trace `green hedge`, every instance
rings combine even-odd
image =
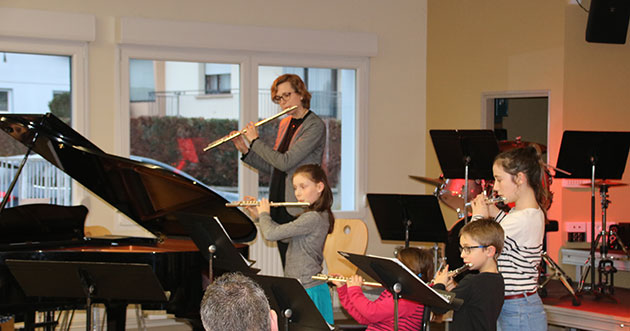
[[[202,151],[209,142],[222,137],[237,129],[238,120],[232,120],[171,117],[140,117],[131,119],[130,127],[131,147],[131,154],[151,158],[178,168],[209,185],[233,187],[237,186],[238,178],[237,168],[239,160],[237,151],[231,142],[225,143],[206,152]],[[341,123],[335,119],[326,119],[328,145],[326,149],[325,162],[331,184],[334,188],[338,182],[340,166],[340,137]],[[270,145],[274,143],[278,120],[258,128],[261,139]],[[177,138],[185,139],[194,146],[194,150],[187,153],[181,151]],[[261,173],[261,185],[268,185],[269,176]],[[195,163],[194,156],[199,160]]]

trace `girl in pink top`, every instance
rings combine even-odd
[[[361,287],[363,280],[359,275],[352,275],[345,284],[338,281],[332,281],[337,288],[338,295],[342,305],[351,316],[358,322],[368,326],[366,331],[381,330],[393,330],[394,324],[394,302],[393,295],[385,289],[375,301],[368,300],[363,293]],[[411,270],[418,275],[423,281],[428,283],[433,277],[433,255],[430,250],[410,247],[399,251],[396,257]],[[424,310],[424,306],[416,302],[400,298],[398,308],[398,330],[421,330]]]

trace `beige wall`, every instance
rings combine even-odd
[[[119,105],[116,94],[119,85],[116,61],[116,41],[121,17],[134,17],[205,22],[263,27],[295,28],[374,33],[378,38],[378,55],[371,59],[369,83],[368,158],[368,192],[385,192],[418,193],[423,187],[408,179],[407,174],[425,174],[426,64],[426,0],[404,0],[393,3],[379,0],[314,1],[276,0],[272,1],[160,0],[107,1],[59,0],[33,1],[3,0],[0,7],[33,9],[91,14],[96,16],[96,40],[89,44],[88,82],[89,86],[89,126],[87,134],[90,140],[106,151],[111,152],[115,149],[114,125],[116,120],[115,111]],[[91,222],[111,226],[114,218],[112,209],[94,200],[90,205]],[[367,210],[365,216],[370,232],[369,252],[375,254],[391,254],[391,245],[383,245]],[[285,42],[300,43],[299,39]]]
[[[630,112],[630,61],[630,45],[612,45],[587,43],[584,38],[587,16],[578,6],[563,0],[537,0],[525,2],[495,0],[479,2],[429,0],[428,5],[427,86],[427,127],[431,129],[440,128],[480,128],[481,100],[482,93],[499,91],[546,90],[550,92],[549,164],[556,165],[563,130],[629,130]],[[556,180],[552,188],[556,195],[549,217],[563,221],[590,221],[590,193],[585,190],[562,189],[561,180]],[[611,188],[611,204],[608,215],[608,221],[628,221],[630,188]],[[436,176],[441,172],[428,137],[427,142],[427,175]],[[550,253],[555,259],[567,235],[562,231],[548,236]],[[630,169],[627,165],[623,182],[630,183]],[[596,219],[600,222],[600,211],[598,207]]]

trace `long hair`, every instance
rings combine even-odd
[[[293,175],[294,178],[298,174],[306,176],[310,180],[315,183],[324,183],[324,188],[318,199],[307,208],[307,211],[314,211],[321,212],[325,211],[328,213],[329,227],[328,233],[332,233],[335,219],[331,209],[333,202],[333,194],[328,182],[326,173],[318,164],[306,164],[297,168]]]
[[[297,75],[293,74],[284,74],[276,78],[277,79],[272,83],[271,90],[271,99],[275,98],[277,94],[278,86],[279,85],[285,82],[289,82],[296,93],[301,96],[301,101],[302,105],[305,109],[309,109],[310,107],[311,94],[308,91],[305,84],[301,78]]]
[[[432,251],[429,249],[422,249],[414,247],[407,247],[397,251],[396,258],[399,260],[416,274],[421,274],[421,279],[427,283],[433,279],[434,270],[433,255]]]
[[[542,160],[540,153],[535,147],[530,145],[530,146],[508,150],[497,155],[494,162],[502,167],[504,171],[513,176],[512,179],[514,182],[514,177],[520,172],[524,173],[528,184],[534,191],[537,203],[546,215],[547,209],[551,206],[552,194],[549,189],[545,175],[545,166]]]

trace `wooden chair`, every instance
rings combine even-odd
[[[324,257],[328,269],[328,273],[334,273],[346,276],[354,275],[357,271],[357,267],[348,261],[336,252],[343,251],[359,254],[364,254],[367,248],[368,234],[367,227],[363,221],[359,219],[336,219],[334,228],[332,233],[328,234],[324,248]]]

